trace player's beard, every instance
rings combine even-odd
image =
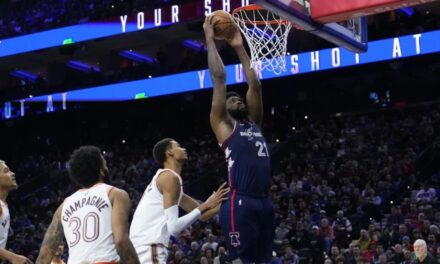
[[[235,119],[238,120],[242,120],[247,119],[248,115],[247,109],[239,110],[241,109],[236,109],[234,110],[228,110],[229,114]]]
[[[104,183],[108,184],[112,183],[111,182],[109,171],[108,169],[103,169],[103,173],[104,175],[103,179]]]

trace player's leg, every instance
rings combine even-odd
[[[231,261],[237,260],[233,263],[252,263],[256,261],[258,252],[257,252],[259,232],[257,216],[255,199],[240,195],[234,195],[228,200],[229,204],[228,208],[223,208],[222,206],[223,211],[221,215],[221,219],[222,227],[225,233],[229,256]]]
[[[151,263],[156,264],[165,264],[167,263],[168,255],[168,250],[165,246],[157,244],[153,244],[155,245],[151,245]]]
[[[271,201],[268,197],[267,199],[261,199],[260,222],[260,237],[257,239],[259,243],[258,246],[258,258],[257,263],[265,263],[269,262],[272,256],[273,248],[273,243],[275,232],[275,228],[274,209]]]
[[[166,264],[167,262],[168,255],[168,251],[166,247],[162,245],[158,245],[154,244],[155,245],[146,245],[137,251],[138,256],[141,264]]]

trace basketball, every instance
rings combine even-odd
[[[230,14],[226,12],[221,10],[218,10],[214,12],[209,16],[212,16],[212,22],[214,29],[215,38],[220,40],[229,39],[233,37],[235,32],[236,32],[237,28],[233,20],[233,18]]]

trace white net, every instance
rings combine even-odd
[[[287,44],[287,38],[292,25],[289,21],[283,19],[270,11],[259,8],[255,8],[247,9],[245,8],[234,11],[233,16],[235,21],[248,42],[251,53],[251,67],[255,69],[262,70],[266,69],[273,72],[278,75],[285,71],[286,67],[286,60],[285,60]]]

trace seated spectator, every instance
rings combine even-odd
[[[402,214],[400,206],[396,205],[395,205],[391,207],[391,213],[387,220],[387,225],[388,227],[392,227],[393,225],[397,225],[405,223],[404,222],[404,218]]]
[[[330,255],[331,256],[329,256],[331,260],[335,263],[336,263],[336,261],[341,255],[338,247],[336,246],[332,246],[331,248]]]
[[[320,222],[320,224],[319,235],[324,238],[325,242],[326,252],[328,254],[330,254],[330,247],[332,242],[334,238],[334,234],[332,226],[329,225],[329,222],[327,218],[322,218]]]
[[[187,256],[190,261],[194,261],[200,258],[201,252],[199,245],[197,241],[192,241],[190,246],[190,250],[188,251]]]
[[[362,254],[370,248],[371,240],[367,231],[368,230],[362,229],[360,232],[360,236],[358,240],[355,240],[355,244],[359,247]]]
[[[401,264],[410,264],[414,263],[412,261],[412,252],[410,250],[404,249],[403,252],[403,256],[404,258],[402,262],[399,263]]]
[[[207,247],[203,250],[203,254],[202,257],[205,257],[207,260],[209,264],[212,264],[214,259],[214,252],[212,248],[211,247]]]
[[[424,183],[422,188],[418,191],[415,198],[418,203],[423,202],[431,202],[436,200],[437,198],[436,190],[428,185],[427,183]]]
[[[324,262],[324,264],[333,264],[333,262],[330,258],[326,258]]]
[[[424,241],[425,240],[419,239],[415,241],[413,246],[414,248],[414,252],[416,257],[414,263],[418,264],[419,263],[429,264],[433,264],[437,263],[437,260],[428,252],[426,242]]]
[[[205,256],[201,256],[200,261],[199,259],[199,264],[211,264],[213,263],[209,262],[208,258]]]
[[[296,229],[292,230],[287,234],[287,238],[289,239],[290,245],[291,245],[298,250],[305,248],[309,248],[310,246],[310,237],[308,232],[306,231],[302,222],[297,222],[296,227]]]
[[[289,233],[290,229],[288,225],[287,226],[286,221],[281,221],[280,225],[276,227],[275,232],[275,236],[274,241],[275,245],[280,245],[284,244],[288,242],[287,234]]]
[[[375,247],[375,251],[371,259],[371,261],[373,264],[377,264],[381,263],[381,261],[380,259],[382,255],[386,255],[384,254],[385,252],[383,246],[384,245],[378,244]]]
[[[282,264],[281,259],[282,258],[278,257],[276,252],[274,251],[273,250],[272,257],[272,258],[270,262],[268,263],[271,264]]]
[[[310,239],[310,246],[312,254],[312,263],[316,264],[321,263],[324,261],[324,256],[323,252],[325,251],[325,241],[323,237],[319,234],[319,227],[315,225],[312,228]]]
[[[377,262],[372,262],[375,264],[385,264],[389,263],[387,261],[387,255],[385,254],[381,254],[379,257],[379,258]]]
[[[284,255],[281,258],[281,263],[284,264],[299,264],[299,259],[298,255],[296,255],[293,251],[292,247],[290,246],[286,246],[284,251]]]
[[[340,211],[337,211],[336,217],[333,222],[332,226],[335,234],[335,242],[338,246],[342,247],[346,247],[348,244],[348,236],[352,230],[352,226],[350,220],[344,216],[344,212],[342,210],[338,210]]]
[[[209,234],[206,242],[202,245],[202,249],[206,249],[207,246],[208,248],[208,246],[214,251],[216,251],[217,250],[218,242],[215,241],[215,236],[213,234]]]
[[[214,259],[213,263],[216,264],[225,264],[227,260],[227,257],[225,248],[223,246],[219,246],[217,255]]]

